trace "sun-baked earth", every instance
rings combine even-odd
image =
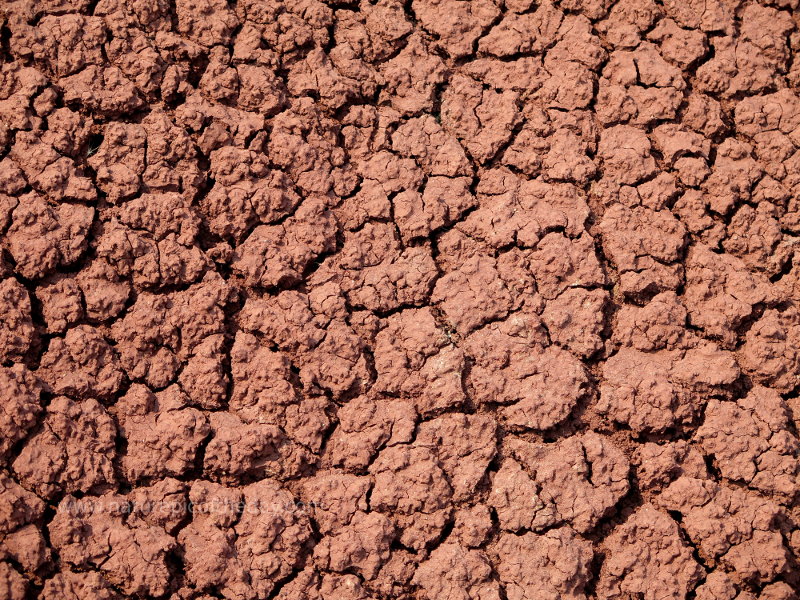
[[[326,0],[8,0],[0,4],[0,594],[2,600],[389,600],[793,600],[800,584],[800,0]]]

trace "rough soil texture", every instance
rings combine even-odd
[[[793,600],[800,591],[800,0],[43,0],[0,2],[0,592],[2,600],[584,600]]]

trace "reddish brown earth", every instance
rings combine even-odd
[[[792,600],[800,584],[800,0],[325,0],[5,0],[0,12],[0,599],[327,600]]]

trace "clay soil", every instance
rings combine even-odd
[[[800,0],[6,0],[0,3],[0,600],[720,600],[797,600],[800,578]]]

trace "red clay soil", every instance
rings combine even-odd
[[[800,0],[187,0],[5,0],[0,8],[0,600],[109,600],[127,598],[171,600],[793,600],[800,584]]]

